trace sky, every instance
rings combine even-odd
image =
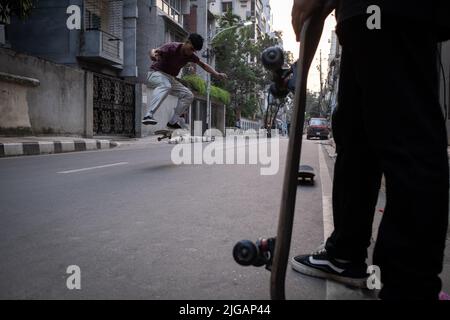
[[[299,43],[296,42],[295,38],[295,34],[291,25],[291,12],[293,0],[271,0],[271,4],[273,17],[274,30],[283,32],[283,39],[284,49],[293,53],[295,59],[298,59],[299,51]],[[320,50],[322,50],[322,73],[324,78],[327,75],[328,57],[330,50],[330,45],[329,41],[332,32],[335,28],[336,23],[334,13],[331,15],[326,20],[321,40],[314,60],[310,70],[308,85],[308,89],[318,92],[320,88],[320,75],[317,69],[319,62]]]

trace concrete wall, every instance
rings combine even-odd
[[[137,0],[125,0],[124,3],[123,18],[124,20],[123,24],[124,28],[123,32],[124,54],[124,65],[120,76],[127,77],[136,78],[138,75],[138,70],[136,58],[137,48],[137,20],[139,16],[139,13]]]
[[[0,49],[0,72],[36,79],[40,81],[40,86],[28,89],[27,98],[31,127],[34,134],[64,134],[91,137],[92,133],[92,126],[87,125],[92,123],[92,99],[89,94],[92,90],[92,76],[87,72],[78,69],[60,65],[38,58],[19,53],[8,49]]]
[[[138,1],[138,7],[139,17],[137,20],[137,46],[136,59],[138,71],[137,83],[145,83],[147,74],[150,68],[151,62],[148,54],[151,49],[161,46],[165,41],[165,26],[164,19],[157,14],[157,8],[154,6],[150,6],[151,1]]]
[[[196,24],[194,32],[200,34],[205,40],[204,50],[197,54],[202,62],[208,63],[208,59],[202,57],[202,53],[207,50],[208,42],[208,37],[209,25],[213,24],[215,20],[208,19],[208,5],[207,0],[198,0],[190,3],[196,6]],[[197,68],[197,74],[201,77],[207,82],[207,73],[201,68]]]
[[[39,81],[35,79],[26,78],[0,72],[0,134],[15,135],[29,135],[32,133],[29,115],[29,107],[27,99],[29,88],[39,86]]]
[[[31,55],[41,57],[58,63],[70,65],[77,65],[77,60],[76,58],[79,53],[80,43],[79,44],[81,30],[68,30],[66,23],[69,16],[66,12],[67,8],[71,5],[83,6],[83,0],[39,0],[36,4],[31,16],[25,21],[21,21],[16,18],[12,19],[11,24],[7,26],[8,30],[8,38],[14,50],[27,53]]]
[[[147,74],[149,70],[151,63],[149,56],[149,51],[154,48],[157,48],[168,42],[168,29],[175,30],[181,37],[184,40],[188,33],[179,25],[163,14],[156,6],[156,1],[138,1],[137,3],[139,15],[137,22],[137,46],[136,59],[138,71],[137,83],[145,83]],[[184,7],[188,2],[187,0],[182,0],[186,3],[183,4]],[[185,13],[189,13],[188,6]]]
[[[13,17],[11,24],[7,26],[8,32],[8,39],[12,49],[58,63],[70,66],[75,66],[95,72],[106,74],[110,76],[136,77],[136,38],[137,0],[127,0],[123,2],[123,11],[120,7],[121,3],[117,2],[112,3],[109,9],[123,12],[123,22],[120,18],[114,23],[108,26],[109,11],[102,12],[105,16],[102,22],[104,31],[112,32],[124,41],[124,65],[116,64],[112,61],[98,61],[99,58],[79,58],[82,52],[91,49],[96,53],[98,48],[82,37],[84,26],[84,0],[40,0],[36,2],[31,16],[23,21]],[[70,16],[67,12],[67,8],[72,5],[78,5],[81,10],[81,30],[68,30],[67,21]],[[86,46],[82,51],[82,45]]]

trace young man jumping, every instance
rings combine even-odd
[[[190,34],[186,42],[182,43],[176,42],[168,43],[159,48],[150,51],[150,57],[153,62],[150,72],[148,74],[147,81],[150,86],[154,88],[153,96],[149,105],[149,110],[142,122],[145,125],[155,125],[158,123],[153,116],[170,93],[178,98],[178,104],[174,110],[174,114],[166,126],[171,129],[184,129],[184,121],[180,116],[187,111],[193,101],[194,97],[192,92],[178,81],[177,77],[180,71],[187,63],[191,62],[197,64],[207,72],[220,79],[227,79],[227,75],[223,73],[219,73],[207,64],[201,61],[195,52],[203,49],[204,38],[197,34]]]

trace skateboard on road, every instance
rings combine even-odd
[[[264,266],[271,271],[270,290],[271,300],[285,300],[285,285],[286,271],[288,264],[292,233],[298,182],[299,166],[301,155],[303,134],[305,118],[307,81],[308,73],[321,37],[326,17],[319,11],[305,22],[301,35],[300,56],[297,66],[297,75],[295,90],[294,112],[292,116],[290,135],[279,218],[276,238],[260,239],[255,243],[245,240],[237,243],[233,250],[233,258],[240,264],[246,266]],[[276,53],[272,57],[277,58]]]
[[[162,130],[159,130],[155,132],[155,135],[161,136],[157,138],[159,142],[165,139],[169,139],[168,140],[172,139],[172,136],[174,132],[174,130],[166,129]]]
[[[314,170],[311,166],[307,165],[300,165],[298,173],[298,183],[302,185],[308,185],[306,184],[313,185],[315,184],[314,177],[315,179],[315,174]]]

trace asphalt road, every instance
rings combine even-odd
[[[269,285],[270,273],[263,268],[241,267],[232,259],[232,249],[236,241],[243,239],[256,240],[261,237],[270,237],[276,234],[287,140],[281,138],[278,158],[280,166],[277,174],[272,176],[261,175],[262,164],[252,165],[175,165],[170,157],[174,146],[166,144],[140,144],[104,151],[0,159],[0,299],[168,299],[172,300],[245,299],[269,299]],[[325,189],[329,190],[333,162],[323,151],[319,141],[304,141],[302,163],[315,167],[317,184],[313,187],[299,187],[291,255],[311,252],[324,240]],[[288,299],[357,299],[372,298],[348,290],[341,286],[299,275],[289,268],[286,283]],[[67,268],[74,265],[81,269],[81,290],[68,290],[67,285]],[[249,150],[244,145],[224,150]],[[256,155],[252,148],[247,155]]]
[[[172,145],[164,144],[137,145],[105,151],[0,159],[0,299],[269,299],[269,272],[263,268],[241,267],[234,262],[231,252],[236,240],[275,236],[281,195],[281,188],[287,141],[282,139],[280,145],[280,169],[275,176],[261,176],[261,165],[174,165],[171,159]],[[298,206],[292,249],[294,253],[311,252],[323,240],[320,182],[314,187],[301,187],[301,200]],[[302,277],[289,270],[287,284],[288,296],[293,299],[325,299],[324,281]],[[69,290],[65,284],[68,277],[67,268],[73,265],[79,266],[81,273],[81,290]],[[305,143],[303,163],[317,167],[318,150],[317,141]]]

